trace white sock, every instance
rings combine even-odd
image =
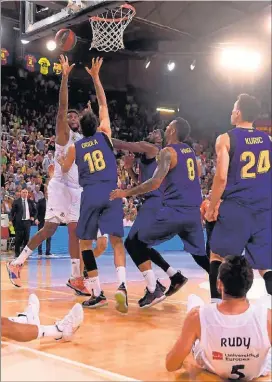
[[[153,271],[154,270],[149,270],[142,272],[144,278],[145,278],[149,292],[153,293],[155,291],[156,287],[156,280],[155,275]]]
[[[60,339],[62,336],[62,332],[58,330],[58,329],[56,325],[41,325],[37,328],[39,329],[38,334],[38,338],[47,337],[52,337],[55,339]]]
[[[80,267],[80,259],[73,259],[75,258],[71,259],[71,274],[73,278],[77,278],[81,276]]]
[[[22,265],[33,252],[28,246],[25,246],[25,247],[19,256],[14,260],[13,260],[11,264],[14,265]]]
[[[166,272],[169,277],[170,277],[174,276],[177,272],[177,270],[176,270],[170,266],[167,270]]]
[[[126,287],[126,268],[124,266],[120,266],[116,268],[117,276],[119,285],[121,285],[123,282]]]
[[[95,276],[97,277],[90,277],[86,280],[86,284],[84,281],[85,288],[86,287],[90,294],[91,294],[93,289],[94,296],[97,297],[100,295],[102,290],[101,289],[100,283],[99,276]]]
[[[27,324],[28,322],[26,315],[20,315],[22,316],[12,317],[8,317],[9,320],[13,322],[24,324]]]

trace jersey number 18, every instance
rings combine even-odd
[[[96,150],[91,153],[87,153],[84,155],[84,159],[85,163],[87,160],[90,173],[93,173],[97,171],[101,171],[105,169],[106,165],[103,155],[103,154],[100,150]]]

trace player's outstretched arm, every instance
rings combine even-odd
[[[63,173],[67,173],[69,171],[73,164],[75,160],[76,152],[75,145],[73,144],[70,146],[69,147],[67,153],[65,157],[58,157],[57,160],[61,167]]]
[[[62,146],[64,146],[68,143],[70,131],[67,120],[68,106],[68,79],[69,75],[75,64],[69,65],[68,58],[61,55],[60,57],[60,61],[62,68],[62,77],[59,95],[59,105],[57,117],[56,122],[56,143]]]
[[[114,148],[118,150],[126,150],[132,152],[140,153],[144,153],[148,155],[150,158],[154,157],[158,154],[159,150],[155,145],[148,142],[143,141],[137,142],[127,142],[113,138],[112,139],[112,143]]]
[[[96,92],[96,94],[99,106],[99,108],[100,131],[101,131],[108,135],[109,138],[111,138],[111,133],[110,120],[108,110],[107,102],[105,92],[100,80],[99,73],[103,62],[103,58],[101,58],[97,57],[96,59],[92,58],[92,66],[91,68],[85,67],[86,71],[90,74],[93,80]]]
[[[190,311],[185,318],[181,334],[174,346],[167,355],[166,360],[166,369],[171,372],[171,371],[175,371],[181,368],[185,359],[190,353],[195,342],[198,338],[197,328],[200,327],[199,309],[195,308]]]
[[[211,198],[207,212],[205,216],[208,221],[212,221],[216,220],[214,215],[215,215],[216,208],[221,199],[223,193],[225,189],[227,182],[228,171],[230,158],[229,157],[230,142],[228,134],[223,134],[218,137],[216,143],[215,148],[217,156],[217,160],[216,171],[213,181],[211,196]]]
[[[148,180],[138,186],[128,190],[122,190],[118,189],[111,192],[110,196],[110,200],[115,200],[113,199],[133,196],[144,194],[148,192],[153,191],[159,188],[164,179],[168,173],[170,169],[172,161],[172,151],[168,148],[164,148],[160,153],[157,167],[152,177]]]

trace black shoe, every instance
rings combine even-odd
[[[124,283],[122,283],[117,290],[115,294],[116,306],[117,311],[124,314],[128,312],[128,306],[127,291]]]
[[[171,277],[170,276],[171,283],[168,289],[165,293],[165,294],[167,297],[171,296],[176,293],[187,283],[188,280],[189,279],[182,275],[180,271],[179,270],[176,274]]]
[[[148,308],[164,300],[166,297],[165,295],[160,288],[160,287],[157,282],[155,291],[152,294],[146,287],[146,291],[145,296],[138,301],[140,308]]]
[[[164,293],[166,289],[166,288],[163,284],[162,285],[158,279],[156,282],[156,287],[157,285],[159,289]],[[142,300],[144,300],[145,296],[143,297],[138,301],[139,305],[141,304]]]
[[[43,254],[44,253],[40,252],[39,251],[38,256],[42,256]]]
[[[108,304],[106,297],[104,295],[103,291],[101,291],[100,295],[96,297],[95,298],[94,294],[93,294],[90,299],[83,302],[82,304],[83,308],[88,308],[92,309],[99,308],[105,306],[109,305]]]
[[[163,284],[161,284],[159,280],[157,280],[157,284],[163,293],[165,292],[166,288]]]

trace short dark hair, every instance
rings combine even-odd
[[[237,107],[240,112],[241,112],[243,121],[250,122],[252,122],[257,119],[258,116],[260,112],[260,105],[257,99],[253,96],[251,96],[247,94],[240,94],[238,97],[237,101],[238,101]]]
[[[67,114],[74,113],[78,115],[79,117],[79,112],[75,109],[69,109],[67,113]]]
[[[226,294],[234,298],[240,298],[245,297],[252,285],[254,276],[253,271],[250,265],[244,256],[228,256],[224,258],[224,262],[220,265],[219,270],[218,278],[223,283],[225,295]]]
[[[182,142],[186,140],[190,134],[191,128],[187,120],[184,119],[180,117],[179,117],[174,121],[176,130],[177,137],[180,142]]]
[[[81,130],[84,137],[88,137],[93,136],[96,132],[99,125],[98,119],[95,114],[91,111],[88,111],[84,113],[85,114],[81,117],[80,122]]]

